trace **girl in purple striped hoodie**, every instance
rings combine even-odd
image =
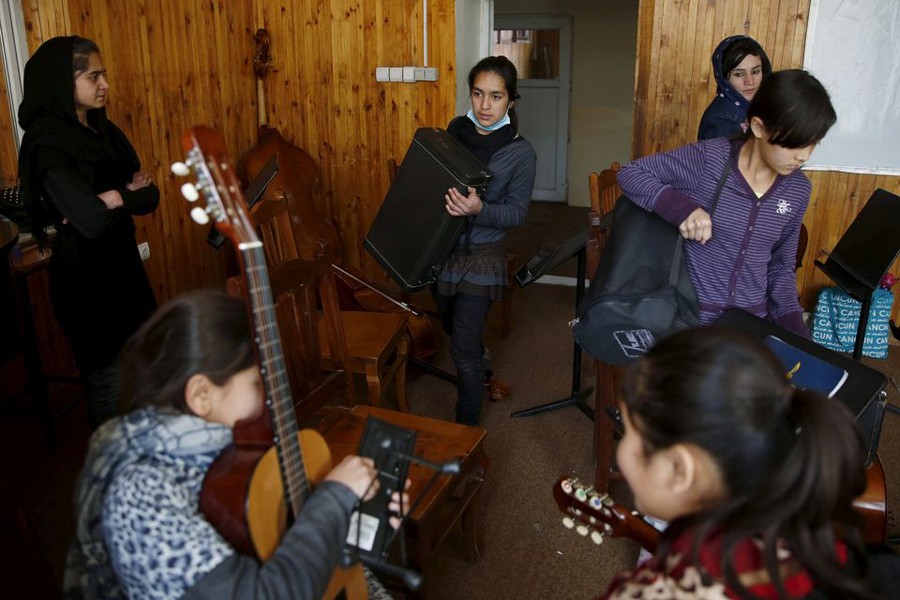
[[[623,166],[617,177],[622,190],[633,201],[678,227],[686,241],[684,248],[687,266],[698,295],[701,324],[713,323],[727,308],[737,307],[769,320],[809,339],[799,303],[794,269],[800,229],[810,196],[811,184],[800,169],[837,119],[826,90],[817,79],[804,70],[787,70],[774,73],[764,80],[748,109],[749,129],[743,139],[731,140],[719,138],[689,144],[668,152],[646,156]],[[710,215],[717,184],[727,165],[729,170],[716,207]]]

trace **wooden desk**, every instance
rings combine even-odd
[[[461,522],[464,539],[467,543],[467,561],[476,562],[482,542],[480,529],[477,525],[473,503],[489,465],[489,460],[484,451],[483,442],[486,433],[484,428],[468,426],[369,406],[360,405],[351,410],[338,410],[326,416],[317,427],[328,443],[335,464],[345,456],[356,452],[366,419],[369,415],[418,432],[413,453],[433,463],[442,463],[455,459],[461,462],[460,473],[453,475],[440,475],[409,519],[407,525],[407,546],[411,566],[420,571],[429,555],[439,546],[456,523]],[[409,475],[412,486],[408,489],[411,502],[415,501],[435,472],[426,467],[410,462]]]

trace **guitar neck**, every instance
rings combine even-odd
[[[247,289],[251,321],[254,329],[256,347],[265,396],[265,402],[271,418],[274,435],[274,440],[283,478],[286,501],[294,517],[298,515],[311,490],[307,477],[297,435],[298,431],[274,306],[262,244],[258,242],[242,243],[239,248]]]

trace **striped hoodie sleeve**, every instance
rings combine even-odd
[[[693,195],[696,190],[706,186],[702,184],[712,177],[714,186],[729,155],[729,142],[721,137],[711,140],[689,144],[668,152],[646,156],[623,166],[618,173],[617,180],[625,195],[640,206],[659,215],[671,224],[678,226],[697,208],[703,205]]]

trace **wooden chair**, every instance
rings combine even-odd
[[[589,278],[593,276],[599,263],[599,258],[603,249],[608,228],[603,222],[603,218],[611,212],[616,201],[621,194],[621,190],[616,182],[616,175],[621,165],[617,162],[613,162],[609,168],[597,173],[592,171],[589,175],[589,188],[591,207],[589,214],[589,225],[591,233],[589,236],[587,258],[587,273]]]
[[[308,261],[301,259],[289,259],[270,271],[270,283],[285,361],[298,421],[309,420],[319,409],[333,401],[349,407],[354,405],[351,372],[346,367],[348,361],[342,321],[330,266],[323,260]],[[226,287],[232,295],[242,297],[243,277],[231,277]],[[323,345],[328,348],[328,369],[323,368]]]
[[[609,169],[602,170],[600,173],[592,172],[589,175],[589,188],[591,204],[591,210],[602,216],[609,212],[613,209],[615,202],[622,193],[620,188],[616,180],[617,173],[621,167],[620,162],[613,162]]]
[[[615,424],[607,413],[607,409],[617,409],[617,397],[624,374],[624,368],[594,359],[596,377],[595,396],[595,421],[594,444],[596,460],[595,487],[601,493],[607,491],[614,459]],[[613,162],[609,168],[598,173],[594,172],[589,174],[589,186],[591,206],[588,216],[589,235],[587,245],[587,273],[590,278],[596,272],[606,241],[606,236],[609,230],[603,218],[610,213],[621,192],[616,180],[616,175],[621,163]]]
[[[365,377],[369,393],[368,400],[371,405],[380,405],[383,394],[392,381],[396,382],[398,404],[401,410],[408,410],[405,393],[408,340],[405,334],[407,315],[399,313],[341,311],[341,321],[343,329],[343,342],[346,348],[346,359],[339,362],[349,371]],[[333,257],[332,250],[322,241],[315,244],[317,257],[301,256],[299,239],[302,234],[303,221],[299,216],[290,212],[290,198],[282,197],[275,199],[265,199],[255,205],[251,211],[263,242],[270,274],[289,261],[319,259],[329,266],[326,279],[333,283],[333,274],[330,266]],[[324,321],[318,324],[321,332],[319,336],[321,358],[320,365],[328,368],[334,355],[325,335],[328,325]]]
[[[364,375],[367,383],[369,404],[379,406],[387,388],[392,382],[395,386],[399,410],[405,412],[409,410],[406,398],[406,369],[408,360],[409,340],[406,327],[408,315],[399,311],[395,313],[341,310],[339,314],[347,352],[345,364],[351,372]],[[327,337],[324,332],[329,323],[323,318],[318,325],[322,334],[319,338],[323,364],[327,364],[332,358],[332,347],[326,343]],[[333,283],[333,272],[330,266],[332,262],[325,246],[321,246],[322,259],[329,265],[329,277]]]

